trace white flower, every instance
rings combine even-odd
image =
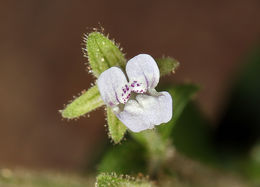
[[[172,117],[172,100],[171,95],[167,92],[158,92],[154,89],[158,85],[160,75],[158,67],[154,59],[150,55],[144,54],[140,54],[129,60],[126,66],[126,73],[128,81],[123,71],[117,67],[112,67],[103,72],[98,78],[97,83],[102,99],[108,106],[112,108],[114,112],[121,122],[127,126],[132,132],[139,132],[148,129],[152,129],[156,125],[168,122]]]

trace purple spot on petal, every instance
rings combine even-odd
[[[137,84],[137,86],[140,86],[140,84]]]
[[[115,105],[114,104],[114,103],[110,101],[109,104],[111,106]]]

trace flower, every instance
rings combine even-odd
[[[157,92],[155,89],[159,81],[160,73],[157,65],[154,59],[149,54],[139,54],[128,61],[126,67],[126,77],[124,72],[119,67],[112,67],[103,72],[98,78],[97,83],[101,96],[105,104],[112,108],[115,114],[121,122],[134,132],[139,132],[147,129],[151,129],[155,126],[170,121],[172,117],[172,100],[171,95],[167,92]]]

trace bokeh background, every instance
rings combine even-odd
[[[202,86],[197,98],[202,110],[211,122],[216,125],[237,71],[243,66],[245,57],[259,41],[260,35],[260,0],[196,1],[145,1],[134,0],[130,1],[108,1],[104,0],[88,1],[79,0],[75,1],[49,0],[1,1],[0,6],[0,86],[0,167],[21,167],[41,169],[68,170],[78,170],[89,165],[98,153],[102,151],[102,145],[109,141],[106,136],[104,111],[100,109],[91,113],[89,118],[81,118],[76,121],[63,120],[58,112],[75,95],[85,89],[89,88],[94,79],[87,73],[85,64],[88,60],[82,55],[83,34],[89,32],[94,28],[105,27],[105,33],[109,33],[110,38],[114,38],[123,48],[128,59],[140,53],[147,53],[155,57],[170,56],[179,60],[181,65],[176,74],[169,79],[163,79],[162,82],[193,82]]]

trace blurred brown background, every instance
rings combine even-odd
[[[88,60],[82,57],[82,34],[88,32],[94,27],[99,27],[99,23],[105,28],[105,32],[122,44],[128,59],[140,53],[148,53],[155,57],[159,57],[163,55],[175,57],[181,62],[181,67],[170,80],[176,82],[190,81],[203,85],[198,98],[203,110],[212,120],[216,119],[234,74],[241,64],[241,60],[254,45],[260,36],[260,0],[194,1],[142,1],[136,0],[128,1],[98,1],[26,0],[24,1],[1,1],[0,6],[0,42],[0,100],[1,104],[0,117],[0,167],[11,167],[15,166],[39,168],[64,169],[77,169],[88,163],[87,159],[93,157],[102,141],[108,141],[104,127],[105,122],[102,109],[92,113],[89,118],[82,118],[77,121],[70,121],[62,120],[58,112],[72,97],[84,89],[88,88],[93,79],[85,70],[84,63]]]

